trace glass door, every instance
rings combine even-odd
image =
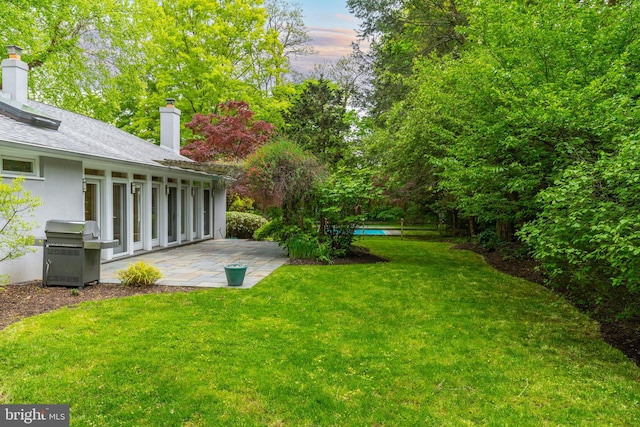
[[[159,193],[160,189],[159,185],[154,184],[152,187],[152,195],[151,218],[152,244],[152,246],[159,246],[159,220],[158,216],[159,210]]]
[[[84,221],[96,221],[100,226],[100,219],[99,215],[100,203],[99,183],[95,182],[86,182],[85,186],[84,197]]]
[[[203,221],[204,235],[207,236],[211,235],[210,219],[211,209],[210,211],[211,201],[211,191],[205,188],[203,198]]]
[[[133,242],[134,250],[140,250],[143,248],[142,235],[143,226],[142,225],[143,212],[142,197],[142,184],[132,184],[133,202]]]
[[[122,253],[127,251],[127,231],[126,226],[127,222],[126,207],[127,185],[126,183],[113,183],[113,238],[119,241],[118,246],[114,247],[114,254]]]
[[[177,242],[177,234],[178,230],[177,223],[177,188],[173,187],[168,187],[167,202],[167,207],[168,229],[168,243]]]
[[[181,187],[181,215],[180,228],[181,240],[184,241],[186,240],[187,222],[187,187]]]

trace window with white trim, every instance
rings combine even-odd
[[[14,157],[7,157],[3,156],[0,163],[1,169],[2,174],[16,175],[35,176],[37,175],[37,165],[35,159],[30,159]]]

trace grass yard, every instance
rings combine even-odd
[[[283,266],[251,290],[215,289],[187,293],[150,295],[82,304],[24,320],[0,332],[0,403],[70,403],[72,426],[497,426],[640,426],[640,369],[599,339],[598,326],[563,300],[539,286],[495,272],[473,253],[448,249],[448,244],[375,236],[358,242],[391,261],[383,264],[332,266]]]

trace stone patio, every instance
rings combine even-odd
[[[224,264],[244,264],[248,266],[245,278],[242,287],[234,286],[234,288],[251,288],[270,273],[288,261],[286,254],[276,243],[272,242],[233,239],[209,240],[165,250],[149,252],[102,264],[100,281],[106,283],[119,283],[115,272],[127,268],[129,264],[140,260],[159,268],[165,277],[156,283],[162,285],[206,287],[228,287],[224,268]]]

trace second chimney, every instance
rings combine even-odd
[[[178,154],[180,153],[180,110],[175,107],[175,99],[171,98],[166,98],[166,106],[160,108],[160,147]]]
[[[16,46],[12,45],[7,47],[9,57],[1,62],[2,72],[2,90],[5,94],[9,94],[13,100],[23,103],[27,102],[28,76],[29,66],[21,60],[22,49]]]

